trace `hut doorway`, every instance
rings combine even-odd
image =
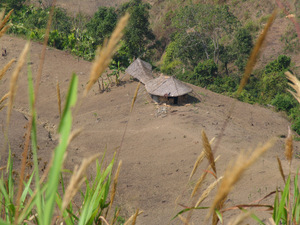
[[[178,104],[178,97],[174,97],[174,104]]]

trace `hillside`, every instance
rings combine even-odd
[[[202,152],[201,130],[205,130],[209,139],[218,136],[233,100],[232,98],[217,94],[202,88],[191,85],[200,102],[196,103],[195,97],[190,97],[190,105],[166,107],[168,114],[160,114],[162,106],[155,105],[146,93],[141,89],[132,114],[129,114],[131,102],[137,83],[124,76],[122,86],[111,88],[110,92],[99,94],[97,84],[84,101],[73,123],[73,128],[85,128],[80,136],[71,143],[66,161],[65,168],[73,169],[75,165],[80,163],[82,159],[98,152],[104,152],[107,146],[106,161],[110,160],[115,150],[120,144],[126,124],[129,123],[119,158],[123,163],[120,174],[115,206],[121,207],[121,215],[127,218],[138,208],[145,212],[137,219],[137,224],[168,224],[172,216],[183,208],[179,206],[174,210],[176,197],[183,195],[180,204],[188,205],[189,194],[200,174],[207,166],[206,162],[201,165],[193,179],[188,182],[188,178],[197,157]],[[226,202],[227,207],[238,204],[251,202],[284,185],[277,167],[276,155],[282,160],[284,169],[288,169],[283,146],[287,129],[290,124],[281,114],[265,108],[240,102],[236,102],[235,108],[227,127],[216,155],[222,155],[217,164],[217,171],[219,175],[223,174],[229,162],[242,150],[254,149],[259,143],[265,142],[272,137],[276,138],[276,145],[268,152],[252,167],[248,170]],[[79,61],[67,53],[48,47],[37,104],[38,119],[40,126],[38,141],[40,147],[39,156],[43,161],[47,161],[58,138],[55,133],[59,121],[56,92],[56,83],[59,82],[63,100],[65,96],[72,71],[78,74],[79,80],[78,92],[80,97],[88,79],[92,63],[84,61]],[[24,127],[28,121],[24,119],[27,115],[28,109],[26,68],[22,69],[19,80],[19,85],[10,132],[10,139],[12,151],[19,157],[21,153],[19,145],[23,144]],[[0,58],[0,68],[12,58],[17,58],[26,41],[22,39],[5,35],[0,42],[1,47],[7,49],[8,55]],[[32,70],[35,77],[42,44],[31,42],[30,55]],[[193,221],[197,224],[202,224],[204,211],[196,211],[193,216]],[[8,89],[10,71],[3,81],[0,94],[4,95]],[[214,179],[209,176],[202,188],[203,191]],[[300,146],[299,142],[294,142],[295,154],[299,154]],[[233,211],[225,213],[225,219],[239,212]],[[261,212],[256,214],[262,218],[268,218],[269,214]],[[208,197],[204,202],[205,206],[210,204],[212,198]],[[293,159],[294,171],[300,159]],[[5,121],[5,112],[1,112],[1,121]],[[95,166],[88,171],[91,175],[95,173]],[[249,220],[248,224],[254,224],[253,220]],[[175,219],[171,224],[178,224]],[[1,135],[1,142],[5,138]]]

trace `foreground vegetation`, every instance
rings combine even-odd
[[[114,180],[112,183],[112,175],[115,158],[113,158],[108,166],[103,168],[102,163],[97,161],[97,175],[91,180],[87,180],[84,174],[88,166],[101,155],[94,156],[83,161],[81,167],[74,170],[67,188],[61,171],[68,145],[79,131],[71,132],[73,114],[71,109],[78,107],[89,91],[111,61],[116,52],[116,47],[122,36],[122,31],[130,17],[126,14],[118,24],[109,41],[96,51],[97,56],[92,68],[90,77],[81,100],[77,104],[77,78],[74,73],[71,80],[65,106],[61,114],[61,120],[59,128],[60,141],[54,152],[52,163],[48,166],[44,176],[40,178],[37,156],[37,140],[35,103],[38,96],[34,95],[38,87],[38,82],[33,89],[32,74],[28,66],[29,106],[31,113],[24,149],[23,165],[18,176],[19,180],[18,192],[15,194],[15,181],[13,173],[13,161],[10,154],[3,172],[4,176],[0,179],[0,196],[2,200],[0,224],[50,224],[56,222],[63,222],[67,224],[108,224],[108,219],[112,225],[117,222],[119,210],[109,214],[114,199],[121,162],[116,171]],[[265,152],[272,147],[273,141],[269,141],[249,154],[241,154],[233,165],[228,168],[224,176],[218,177],[216,173],[216,160],[206,134],[202,131],[202,139],[204,150],[197,159],[190,178],[194,175],[199,165],[205,156],[211,165],[198,180],[192,193],[191,198],[197,193],[203,181],[208,174],[212,174],[217,180],[206,189],[193,207],[189,207],[175,215],[188,225],[192,212],[196,209],[208,209],[207,220],[212,216],[212,224],[223,222],[224,203],[229,193],[245,171]],[[252,94],[246,98],[251,99],[258,99],[263,102],[269,101],[279,109],[284,109],[291,105],[296,107],[291,107],[296,122],[299,117],[292,109],[298,108],[296,101],[300,102],[300,82],[288,72],[291,61],[289,57],[281,56],[274,61],[267,65],[260,77],[264,83],[256,82],[258,86],[267,93],[260,96]],[[286,180],[279,158],[278,160],[279,168],[285,184],[284,191],[276,190],[265,197],[266,198],[275,195],[273,205],[259,205],[255,207],[266,207],[272,211],[272,217],[270,221],[274,224],[300,224],[300,195],[298,185],[298,171],[294,178],[294,187],[291,186],[292,170]],[[21,54],[15,70],[12,75],[9,93],[0,100],[1,108],[7,107],[8,111],[6,134],[10,120],[16,89],[16,80],[28,53],[29,44],[27,44]],[[215,84],[216,80],[225,78],[215,76],[211,79],[208,72],[208,78],[202,76],[208,69],[215,75],[218,68],[215,61],[220,55],[216,52],[214,60],[210,59],[200,63],[196,63],[193,76],[197,76],[192,82],[210,87]],[[259,79],[251,75],[251,71],[257,57],[257,52],[253,51],[246,67],[246,71],[239,84],[231,93],[236,93],[237,98],[244,100],[247,93],[255,89],[244,89],[248,79]],[[24,182],[24,173],[29,145],[33,150],[34,171],[28,181]],[[245,208],[254,206],[252,205],[235,206],[245,213],[229,224],[238,224],[250,215],[260,224],[265,224],[262,220],[256,217],[253,212],[248,212]],[[293,140],[290,130],[285,145],[285,155],[291,167],[293,152]],[[218,191],[211,205],[207,207],[200,207],[201,202],[208,196],[210,192],[219,183]],[[293,84],[292,86],[297,92],[292,92],[296,100],[288,96],[286,75]],[[84,191],[80,192],[81,200],[72,201],[84,181],[85,183]],[[4,26],[10,15],[9,13],[1,23],[0,34],[2,35],[8,27]],[[270,25],[272,24],[275,14],[269,21],[259,40],[263,40]],[[136,213],[124,224],[134,224],[139,213],[138,209]],[[49,28],[44,36],[46,44],[51,36]],[[10,63],[1,70],[1,79],[11,64]],[[3,147],[10,152],[8,140]],[[259,49],[262,43],[258,41],[255,47]],[[138,88],[133,99],[132,108],[138,92]],[[54,212],[55,207],[59,209],[58,216]],[[227,13],[226,8],[217,9]],[[3,104],[8,97],[8,104]],[[183,213],[190,213],[185,218]],[[48,179],[44,181],[47,175]]]

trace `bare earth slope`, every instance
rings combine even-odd
[[[74,128],[84,127],[84,131],[70,146],[65,168],[71,169],[85,157],[91,156],[97,152],[104,152],[107,145],[107,162],[112,158],[115,149],[119,146],[127,123],[128,127],[119,157],[123,162],[122,168],[119,180],[115,206],[121,206],[123,215],[128,218],[138,208],[145,212],[137,219],[137,224],[168,224],[172,216],[183,208],[180,206],[174,211],[176,197],[183,195],[179,202],[185,205],[189,205],[188,198],[196,181],[200,176],[201,171],[207,167],[207,162],[202,164],[192,180],[188,183],[188,178],[197,157],[202,152],[201,135],[201,129],[205,130],[209,139],[218,136],[233,100],[228,97],[216,94],[199,87],[191,86],[201,99],[200,103],[192,104],[194,100],[190,98],[190,105],[169,107],[159,106],[159,112],[166,108],[169,113],[165,114],[158,113],[157,107],[141,89],[137,102],[131,115],[129,113],[131,102],[137,83],[130,81],[128,77],[124,77],[124,83],[119,87],[113,87],[110,92],[99,94],[97,84],[84,101],[74,121]],[[251,202],[274,190],[277,186],[284,187],[277,168],[276,155],[278,155],[287,171],[287,163],[284,157],[284,139],[279,137],[286,134],[290,123],[278,113],[260,106],[237,102],[216,155],[222,155],[217,164],[218,175],[223,174],[229,162],[242,150],[254,149],[259,143],[265,142],[272,137],[276,138],[276,145],[260,159],[245,175],[227,201],[227,206]],[[43,160],[49,157],[57,141],[56,129],[59,121],[56,92],[56,81],[60,84],[63,100],[66,93],[70,77],[73,71],[79,76],[78,94],[81,96],[89,76],[91,62],[79,61],[65,52],[48,48],[43,73],[37,104],[40,128],[39,136],[40,156]],[[21,150],[18,146],[23,143],[22,137],[24,133],[23,127],[28,122],[24,117],[28,111],[27,94],[26,67],[20,75],[19,85],[10,132],[10,139],[14,153],[20,156]],[[18,57],[26,41],[15,37],[5,36],[1,39],[0,46],[7,48],[8,56],[0,58],[0,69],[12,58]],[[31,42],[30,59],[35,77],[42,44]],[[10,71],[1,84],[0,95],[3,96],[8,90]],[[204,211],[196,211],[194,217],[196,224],[203,224]],[[209,175],[202,189],[206,188],[214,179]],[[208,206],[213,198],[209,197],[204,201],[203,206]],[[0,115],[1,121],[5,121],[5,111],[1,111]],[[299,159],[294,159],[294,170],[299,163]],[[295,151],[299,150],[299,142],[295,142]],[[270,216],[261,212],[257,214],[267,218]],[[92,167],[88,173],[93,174],[96,168]],[[233,212],[228,212],[224,217],[230,217]],[[250,219],[249,224],[255,224]]]

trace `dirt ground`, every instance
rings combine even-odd
[[[206,161],[202,164],[193,178],[189,181],[189,176],[196,159],[202,150],[201,131],[205,131],[209,139],[219,136],[222,126],[234,99],[214,93],[202,88],[190,85],[193,89],[193,93],[189,98],[189,104],[181,106],[171,106],[157,105],[153,103],[143,87],[141,87],[133,112],[129,113],[132,99],[138,82],[131,81],[127,74],[123,79],[122,85],[118,87],[112,87],[109,92],[100,93],[96,84],[83,103],[73,122],[73,129],[80,128],[84,129],[80,136],[73,141],[69,148],[65,168],[72,169],[84,159],[107,148],[106,159],[108,164],[116,149],[120,146],[126,125],[127,129],[119,158],[123,163],[118,185],[115,206],[121,207],[121,215],[127,218],[134,213],[137,208],[144,211],[137,220],[137,224],[178,224],[179,220],[169,221],[175,214],[184,208],[174,202],[179,198],[180,205],[191,206],[196,200],[189,201],[190,194],[197,180],[208,165]],[[284,138],[291,123],[283,115],[271,109],[236,101],[235,107],[219,147],[214,156],[222,155],[216,165],[218,177],[222,175],[226,169],[229,162],[243,150],[255,149],[258,145],[272,138],[277,139],[274,147],[270,150],[249,169],[238,183],[226,202],[227,207],[254,201],[264,196],[279,187],[283,188],[283,183],[278,170],[276,155],[281,159],[286,173],[289,167],[284,156]],[[78,95],[80,99],[89,77],[91,63],[77,59],[68,53],[48,47],[45,60],[39,94],[37,99],[39,156],[42,163],[49,161],[52,151],[59,140],[56,131],[59,121],[59,116],[57,103],[56,82],[60,85],[62,100],[65,97],[71,75],[74,71],[79,77]],[[18,90],[9,131],[9,138],[12,150],[15,155],[16,166],[18,167],[24,139],[25,127],[28,122],[27,69],[23,68],[18,81]],[[17,59],[26,42],[24,39],[5,35],[0,41],[0,49],[6,48],[8,55],[0,58],[0,69],[12,58]],[[31,42],[29,66],[30,64],[35,78],[42,47],[40,43]],[[0,97],[8,91],[10,77],[15,64],[1,82]],[[195,224],[204,224],[205,211],[199,210],[193,213],[192,220]],[[200,192],[202,193],[215,178],[208,176]],[[229,211],[224,214],[227,222],[239,211]],[[255,213],[261,218],[269,219],[270,213],[260,211]],[[6,109],[0,112],[1,123],[5,125],[6,117]],[[201,206],[209,206],[215,192],[210,195]],[[295,157],[293,161],[292,171],[296,171],[300,161]],[[300,142],[294,142],[294,150],[296,154],[300,154]],[[95,174],[95,167],[91,166],[88,174]],[[262,203],[273,203],[272,198]],[[5,135],[1,134],[0,141],[4,140]],[[248,224],[256,224],[251,219]]]

